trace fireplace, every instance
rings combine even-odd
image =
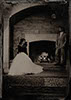
[[[50,61],[52,59],[53,62],[55,59],[55,41],[41,40],[42,41],[38,41],[30,42],[29,45],[29,55],[33,62],[38,62],[38,57],[43,53],[46,55],[44,57],[48,54]]]

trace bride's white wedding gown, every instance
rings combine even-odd
[[[28,73],[39,73],[43,71],[42,69],[44,68],[40,66],[33,63],[32,60],[28,57],[29,56],[24,53],[20,53],[18,54],[17,55],[14,59],[11,65],[8,75],[20,75]]]

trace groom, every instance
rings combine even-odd
[[[56,50],[55,54],[56,58],[55,56],[56,64],[57,65],[62,65],[63,66],[64,65],[66,60],[65,57],[65,53],[66,41],[67,41],[66,36],[65,29],[63,27],[59,27],[59,31],[57,35],[56,44]]]

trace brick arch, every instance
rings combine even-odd
[[[28,3],[26,4],[22,3],[24,4],[19,4],[13,7],[10,15],[10,18],[16,14],[16,13],[20,13],[19,12],[28,8],[39,6],[45,6],[47,4],[37,3]]]
[[[20,18],[20,15],[22,15],[23,14],[23,16],[22,16],[23,18],[22,19],[24,18],[24,15],[26,18],[27,16],[25,16],[25,15],[29,15],[34,13],[34,10],[36,9],[36,10],[42,7],[48,8],[52,10],[50,6],[47,5],[35,4],[34,5],[30,5],[31,6],[23,7],[22,9],[19,9],[19,10],[15,11],[15,8],[12,9],[12,11],[11,11],[11,15],[9,16],[9,21],[11,21],[12,18],[12,24],[18,23],[16,21],[17,20],[17,17]],[[15,20],[15,17],[16,17],[16,20]],[[19,19],[19,22],[21,19]],[[33,11],[31,11],[32,9]],[[17,9],[18,7],[16,8]],[[33,9],[35,9],[33,10]],[[37,9],[36,8],[37,8]],[[46,9],[45,9],[46,10]],[[13,10],[14,10],[14,11]],[[14,22],[14,23],[13,23]]]

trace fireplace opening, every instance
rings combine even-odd
[[[38,41],[30,42],[29,45],[29,55],[33,62],[35,63],[39,62],[39,59],[42,60],[38,57],[41,57],[42,55],[43,61],[44,62],[53,62],[55,59],[55,41],[41,40],[43,41]],[[48,60],[45,59],[48,57]],[[40,62],[42,62],[41,60]],[[47,57],[46,58],[46,56],[47,56]]]

